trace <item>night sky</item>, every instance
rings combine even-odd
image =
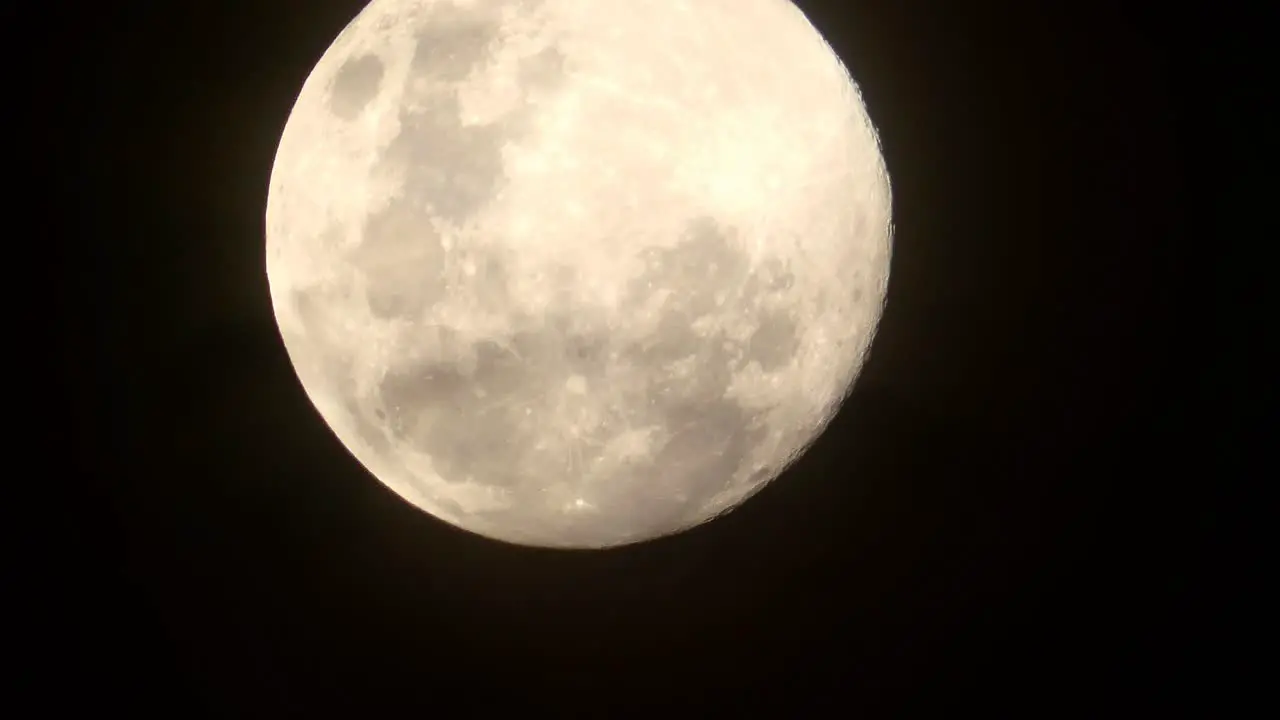
[[[357,0],[192,1],[93,5],[54,31],[77,58],[55,113],[70,165],[59,189],[74,199],[66,257],[62,357],[76,408],[68,461],[80,479],[75,585],[76,671],[101,707],[152,708],[179,717],[384,717],[392,709],[465,716],[502,708],[597,718],[639,712],[770,712],[787,716],[934,707],[1019,709],[1178,707],[1198,691],[1175,677],[1189,664],[1195,597],[1184,571],[1197,552],[1181,530],[1201,520],[1174,512],[1177,470],[1186,468],[1183,398],[1187,289],[1199,260],[1191,253],[1185,143],[1193,121],[1173,81],[1182,68],[1171,7],[1146,15],[1103,0],[1062,3],[1015,0],[798,1],[856,78],[881,137],[894,192],[895,244],[887,309],[867,365],[845,407],[804,459],[734,513],[678,537],[602,553],[525,550],[464,533],[413,509],[370,476],[331,435],[299,386],[273,321],[264,266],[263,216],[275,148],[297,92],[320,54],[363,4]]]

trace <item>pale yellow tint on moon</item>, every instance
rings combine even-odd
[[[875,132],[846,69],[799,10],[784,0],[376,0],[340,34],[304,84],[279,144],[267,208],[267,269],[277,322],[304,389],[339,439],[374,476],[414,505],[457,527],[507,542],[556,547],[602,547],[637,542],[690,528],[734,507],[779,474],[816,438],[844,400],[865,358],[883,308],[891,251],[890,188]]]

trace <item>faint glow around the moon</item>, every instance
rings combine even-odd
[[[846,69],[799,10],[785,0],[375,0],[338,37],[304,84],[279,144],[267,207],[267,269],[278,326],[303,387],[336,436],[373,475],[414,505],[455,526],[506,542],[559,547],[605,547],[679,532],[736,506],[787,467],[822,430],[843,401],[864,361],[883,307],[891,248],[889,184],[874,131]]]

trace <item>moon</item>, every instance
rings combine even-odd
[[[864,363],[884,307],[892,246],[891,191],[876,132],[850,73],[800,10],[786,0],[374,0],[338,35],[302,86],[277,147],[266,208],[266,267],[277,327],[303,389],[335,436],[372,475],[414,506],[458,528],[503,542],[544,547],[604,549],[679,533],[735,508],[782,472],[817,438],[847,397]]]

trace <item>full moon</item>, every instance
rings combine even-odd
[[[728,512],[776,477],[813,443],[843,403],[864,363],[885,303],[892,241],[890,185],[874,128],[849,72],[800,10],[786,0],[374,0],[336,38],[302,86],[278,146],[266,209],[266,267],[277,325],[302,387],[335,436],[371,474],[411,504],[456,527],[500,541],[546,547],[601,549],[678,533]]]

